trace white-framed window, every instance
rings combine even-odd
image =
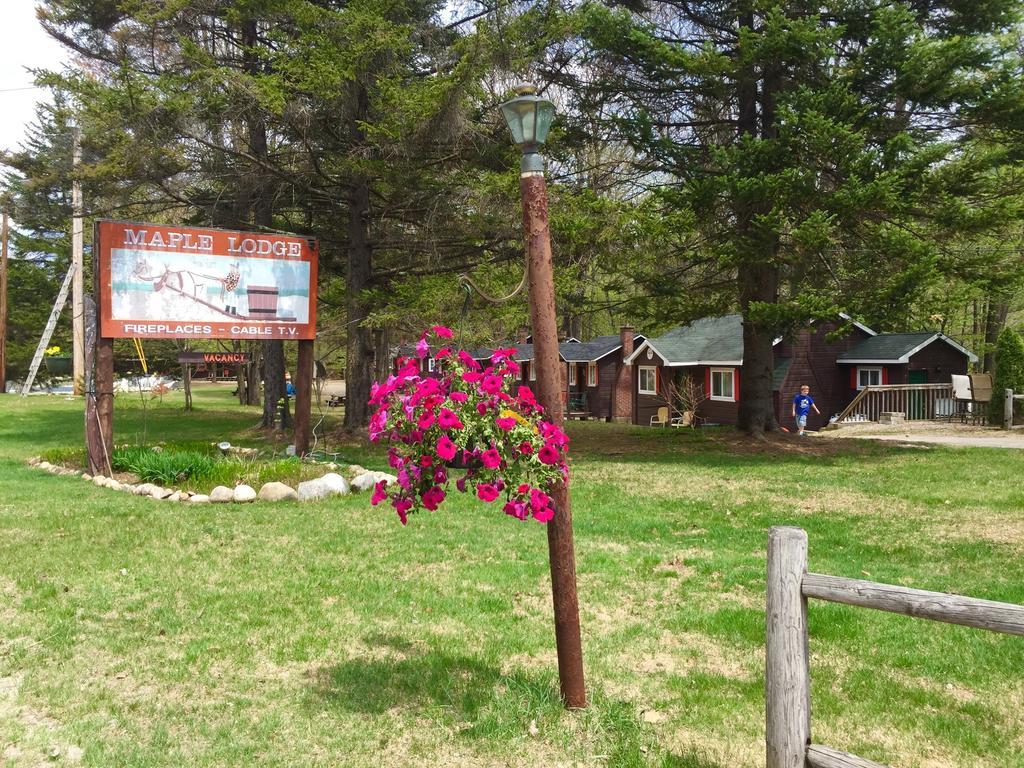
[[[868,386],[879,386],[882,382],[882,367],[857,367],[857,389],[860,390]]]
[[[638,369],[638,394],[657,395],[657,367],[640,366]]]
[[[427,359],[427,371],[433,373],[436,369],[436,365],[437,361],[432,357]]]
[[[536,366],[534,361],[530,361],[524,364],[529,368],[529,381],[536,381]]]
[[[735,370],[731,368],[711,368],[711,393],[710,400],[719,401],[735,402]]]
[[[587,368],[587,387],[596,387],[598,382],[597,369],[597,363],[588,363]]]

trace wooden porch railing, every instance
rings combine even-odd
[[[943,384],[912,384],[868,386],[861,390],[837,418],[836,423],[841,423],[852,417],[868,421],[878,421],[880,414],[884,412],[896,412],[904,414],[905,420],[929,420],[951,416],[954,412],[955,405],[951,383]]]

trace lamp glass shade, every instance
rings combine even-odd
[[[545,142],[556,111],[552,102],[532,94],[526,94],[517,97],[501,105],[500,109],[512,134],[514,143],[519,146],[541,144]]]

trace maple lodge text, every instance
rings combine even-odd
[[[165,234],[159,231],[125,228],[124,233],[124,245],[128,247],[165,248],[180,251],[205,252],[213,253],[213,235],[198,234],[172,231]],[[227,235],[227,255],[275,256],[281,258],[301,258],[303,245],[299,242],[292,242],[254,237],[244,237],[236,235]]]

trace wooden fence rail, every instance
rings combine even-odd
[[[903,413],[905,420],[929,420],[953,416],[956,405],[953,398],[952,383],[937,383],[935,384],[913,384],[868,386],[863,388],[837,417],[837,423],[841,423],[851,417],[871,421],[878,421],[880,413],[889,412]]]
[[[886,768],[877,763],[827,747],[811,743],[809,652],[808,648],[807,601],[808,597],[1011,634],[1024,636],[1024,606],[885,584],[807,572],[808,552],[807,534],[801,528],[778,526],[770,529],[767,560],[766,619],[766,746],[767,768]]]

